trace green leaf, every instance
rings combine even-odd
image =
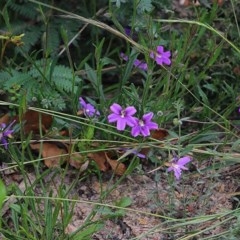
[[[2,180],[0,178],[0,210],[2,207],[3,203],[5,200],[7,196],[7,192],[4,184]]]
[[[151,12],[153,9],[153,5],[151,4],[152,0],[143,0],[139,1],[139,2],[137,6],[137,10],[138,14],[141,14],[145,12]]]
[[[77,233],[73,238],[73,240],[91,240],[92,238],[92,234],[97,232],[98,231],[103,228],[104,224],[98,223],[96,224],[92,224],[94,225],[89,226],[83,230],[80,231],[82,232]]]
[[[204,84],[203,87],[213,92],[217,92],[217,87],[213,84],[212,84],[206,83],[208,84]]]
[[[204,103],[208,105],[209,105],[209,102],[207,96],[203,90],[201,89],[199,85],[197,86],[197,90],[199,94],[199,95]]]
[[[4,89],[8,90],[18,85],[19,86],[23,84],[27,84],[30,80],[31,82],[31,76],[30,76],[26,73],[24,73],[18,72],[14,70],[11,72],[12,76],[9,74],[9,77],[4,84]],[[1,71],[0,76],[3,74],[4,75],[7,75],[3,72],[2,73]]]
[[[207,64],[208,67],[212,66],[216,61],[219,56],[222,52],[222,44],[219,44],[218,46],[213,53]]]
[[[95,71],[86,63],[85,66],[85,70],[87,74],[87,76],[90,81],[95,89],[97,90],[97,75]]]
[[[106,207],[103,207],[98,210],[98,214],[100,214],[102,218],[107,219],[112,219],[120,217],[123,217],[125,213],[126,212],[122,209],[119,209],[116,211],[110,208],[105,206]]]
[[[45,219],[46,229],[45,227],[46,234],[45,232],[46,236],[45,235],[46,239],[51,239],[51,238],[53,235],[53,215],[52,211],[53,211],[52,209],[53,207],[48,199],[46,199],[44,208],[45,212]]]
[[[88,139],[86,140],[90,140],[93,139],[94,135],[94,130],[95,130],[94,126],[90,125],[88,125],[88,126],[85,130],[83,136],[83,138]]]
[[[131,205],[132,203],[132,199],[129,197],[122,197],[117,203],[116,201],[116,206],[121,207],[127,207]]]

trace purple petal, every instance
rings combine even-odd
[[[130,152],[128,153],[133,154],[140,158],[146,158],[146,155],[145,155],[141,153],[139,153],[139,150],[134,149],[122,148],[124,149],[120,149],[123,150],[125,152]]]
[[[0,141],[3,145],[6,150],[8,148],[8,144],[7,137],[11,137],[10,135],[15,131],[12,129],[10,129],[15,122],[15,120],[11,122],[8,126],[4,123],[1,123],[0,126]]]
[[[149,70],[148,69],[148,67],[147,63],[142,63],[137,67],[145,71]]]
[[[113,113],[109,115],[108,116],[108,122],[110,123],[118,121],[120,117],[118,114]]]
[[[163,46],[157,46],[157,51],[160,55],[161,54],[165,51],[164,50]]]
[[[138,60],[139,59],[135,59],[133,63],[134,66],[138,68],[146,71],[148,68],[148,66],[146,62]],[[120,57],[126,61],[130,60],[129,59],[129,57],[123,53],[120,53]]]
[[[177,180],[179,180],[181,176],[181,172],[182,173],[180,168],[174,168],[173,171],[174,169],[174,174]]]
[[[123,131],[126,127],[126,120],[124,119],[119,119],[117,122],[117,128],[119,131]]]
[[[171,64],[171,60],[167,58],[163,58],[162,62],[167,65],[170,65]]]
[[[128,126],[133,127],[136,125],[136,121],[134,117],[130,116],[129,117],[125,117],[126,122]]]
[[[98,116],[100,116],[100,112],[98,110],[96,111],[95,109],[95,114]]]
[[[4,123],[2,123],[0,124],[1,128],[2,129],[6,128],[6,124]]]
[[[181,166],[179,164],[179,168],[182,170],[189,170],[187,167]]]
[[[131,28],[127,27],[125,27],[124,30],[126,35],[129,36],[130,36],[132,32]]]
[[[144,114],[142,118],[145,123],[150,122],[154,114],[151,112]]]
[[[100,112],[94,108],[94,115],[99,116],[100,116]]]
[[[12,121],[6,128],[6,124],[4,123],[1,125],[4,126],[3,135],[4,136],[9,136],[10,135],[15,131],[9,128],[13,127],[11,126],[17,121],[16,120]]]
[[[139,124],[139,119],[136,117],[131,117],[133,121],[134,125],[134,126],[138,126]]]
[[[138,111],[134,108],[136,107],[130,106],[126,108],[125,111],[126,116],[131,116],[133,115]]]
[[[171,57],[171,52],[170,51],[166,51],[164,54],[164,57],[169,58]]]
[[[154,122],[150,122],[145,125],[150,129],[148,130],[154,130],[158,129],[158,124]]]
[[[123,53],[120,53],[120,56],[123,60],[128,61],[129,57],[128,59],[128,56]]]
[[[13,130],[5,130],[3,133],[4,138],[5,137],[10,135],[15,131]]]
[[[79,100],[81,107],[84,108],[86,107],[86,103],[82,97],[80,97]]]
[[[3,137],[2,137],[1,141],[4,146],[5,150],[6,149],[8,148],[8,144],[7,140]]]
[[[115,103],[113,103],[110,107],[110,109],[113,113],[118,114],[120,115],[122,110],[122,108],[119,104]]]
[[[131,131],[131,135],[134,137],[138,137],[136,136],[140,135],[141,129],[139,126],[136,126],[132,127]]]
[[[150,56],[152,59],[155,59],[155,54],[156,53],[152,52],[151,51]]]
[[[100,112],[98,111],[93,107],[90,108],[89,106],[88,108],[84,109],[84,114],[89,117],[99,116],[100,114]]]
[[[159,57],[155,57],[157,58],[155,59],[158,65],[163,65],[163,59]]]
[[[90,112],[95,112],[95,107],[92,105],[88,103],[88,105],[87,103],[85,109],[89,111]]]
[[[177,162],[177,165],[182,166],[182,167],[189,162],[193,160],[188,156],[180,158]]]
[[[150,132],[148,126],[142,126],[141,129],[141,134],[145,137],[150,136]]]
[[[137,59],[133,61],[135,62],[133,63],[135,67],[137,67],[138,68],[146,71],[148,68],[148,66],[146,62],[143,62]]]
[[[140,158],[146,158],[146,155],[140,153],[136,153],[136,157],[137,156]]]
[[[133,66],[139,67],[139,65],[143,62],[139,61],[141,60],[135,59],[133,64],[135,65]]]

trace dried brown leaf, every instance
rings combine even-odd
[[[74,154],[73,152],[68,160],[69,164],[75,168],[77,169],[81,169],[82,166],[85,162],[85,157],[80,154],[75,152]]]
[[[54,118],[50,115],[45,113],[41,113],[36,111],[30,110],[28,110],[22,115],[21,119],[24,123],[24,133],[27,134],[31,132],[38,134],[40,133],[40,129],[43,133],[46,133],[51,126],[53,119]],[[18,123],[19,119],[20,121],[19,116],[16,116],[15,119]]]
[[[88,168],[89,162],[89,161],[85,161],[81,166],[79,170],[81,171],[79,172],[83,172]]]
[[[0,119],[0,124],[3,123],[8,124],[10,121],[10,117],[8,113],[6,114],[4,114]]]
[[[105,156],[107,161],[111,167],[115,174],[120,175],[120,176],[124,174],[126,170],[126,166],[122,163],[117,161],[118,160],[114,160],[110,159],[110,156],[109,158],[107,154],[105,151]]]
[[[168,136],[168,131],[166,129],[160,128],[159,129],[153,130],[151,133],[151,137],[158,140],[162,140],[166,137]]]
[[[46,143],[42,143],[30,144],[30,147],[34,150],[41,151],[41,154],[44,159],[44,163],[48,168],[57,167],[61,165],[69,156],[65,154],[69,153],[68,152],[66,148],[61,148],[57,145],[54,143],[50,143],[44,142]]]
[[[106,165],[106,161],[105,152],[102,151],[100,152],[89,153],[87,156],[93,160],[95,161],[98,166],[100,171],[107,171],[108,167]]]
[[[168,131],[166,129],[160,128],[159,129],[153,130],[151,133],[151,137],[157,140],[162,140],[168,136]],[[140,153],[146,155],[149,153],[150,149],[151,148],[144,148],[142,149],[141,149]]]

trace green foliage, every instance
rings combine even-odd
[[[142,0],[138,2],[137,5],[137,13],[139,14],[143,14],[144,12],[148,12],[150,13],[153,9],[152,1],[150,0]]]
[[[150,15],[153,14],[154,10],[159,11],[161,11],[170,7],[170,2],[168,1],[163,1],[143,0],[123,1],[118,0],[120,1],[111,0],[117,5],[112,5],[111,9],[113,13],[112,14],[113,18],[112,19],[118,26],[120,22],[121,26],[130,26],[135,30],[141,32],[139,31],[145,30],[149,28],[149,24],[148,20]],[[117,24],[116,21],[120,21]]]
[[[104,224],[98,223],[94,224],[90,224],[92,225],[88,226],[76,234],[74,234],[72,239],[75,240],[90,240],[92,239],[92,235],[100,230],[104,227]]]
[[[65,19],[55,15],[55,11],[49,11],[48,9],[39,7],[35,4],[28,1],[23,1],[11,0],[9,1],[5,1],[4,12],[2,12],[5,22],[7,17],[11,19],[10,26],[9,24],[7,29],[6,26],[0,24],[1,30],[3,31],[10,32],[13,34],[17,34],[24,33],[25,35],[23,39],[24,45],[21,49],[25,52],[29,52],[35,47],[40,44],[43,46],[45,55],[49,56],[49,54],[53,56],[57,55],[59,49],[62,42],[60,31],[61,27],[67,30],[69,39],[76,35],[81,24],[73,20]]]
[[[98,213],[102,215],[105,218],[115,218],[122,217],[126,214],[126,210],[120,208],[125,208],[130,206],[132,203],[132,199],[128,197],[122,197],[120,200],[115,203],[115,205],[119,208],[116,210],[112,209],[106,206],[103,207],[98,210]]]
[[[38,13],[36,10],[36,5],[32,3],[27,1],[27,0],[20,1],[10,0],[12,1],[7,1],[7,5],[10,9],[24,17],[32,19],[35,19],[37,17]]]
[[[1,209],[4,201],[5,201],[7,194],[5,186],[1,179],[0,180],[0,211],[1,213]]]
[[[6,71],[0,71],[0,83],[3,87],[3,88],[7,93],[11,93],[12,89],[17,89],[26,95],[26,99],[28,103],[38,103],[37,106],[45,108],[49,108],[57,110],[61,110],[65,109],[67,101],[71,101],[69,97],[75,94],[79,89],[81,83],[81,79],[75,76],[71,69],[65,66],[61,65],[55,65],[51,60],[41,60],[35,61],[33,65],[26,69],[18,70],[10,69]]]

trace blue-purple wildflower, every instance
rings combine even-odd
[[[12,137],[12,133],[15,131],[12,129],[11,130],[12,125],[16,122],[14,120],[13,122],[8,125],[8,127],[5,123],[1,123],[0,126],[0,141],[1,143],[4,147],[6,150],[8,147],[8,143],[7,138],[8,138]]]
[[[134,66],[145,71],[149,70],[148,69],[148,67],[147,63],[138,59],[135,59],[133,63]],[[120,53],[120,56],[123,60],[128,61],[129,59],[129,57],[123,53]]]
[[[124,30],[126,35],[129,36],[132,34],[132,31],[130,27],[125,27]]]
[[[125,148],[121,148],[123,149],[119,149],[125,152],[129,152],[127,153],[132,154],[140,158],[141,158],[145,159],[146,157],[146,155],[139,152],[139,150],[135,149]]]
[[[189,169],[184,166],[185,165],[191,161],[193,160],[188,156],[183,157],[178,159],[176,157],[170,162],[170,166],[167,170],[168,172],[173,171],[174,173],[175,178],[178,180],[180,179],[182,172],[182,170],[187,170]]]
[[[133,127],[135,123],[135,119],[133,116],[136,112],[136,111],[135,107],[131,106],[128,107],[124,109],[119,105],[120,104],[115,103],[110,106],[110,110],[113,112],[109,115],[108,116],[108,122],[110,123],[117,122],[117,128],[119,131],[123,131],[126,127],[127,126]]]
[[[86,103],[82,97],[81,98],[80,96],[79,101],[81,108],[82,109],[85,116],[88,117],[100,116],[100,112],[96,110],[94,106],[89,103]]]
[[[131,134],[133,137],[137,137],[137,136],[141,135],[145,137],[150,136],[150,130],[154,130],[158,129],[158,124],[154,122],[151,121],[153,117],[154,114],[151,112],[150,112],[143,115],[142,119],[139,119],[135,118],[135,123],[133,127],[132,126]]]
[[[165,51],[164,53],[164,47],[162,46],[158,46],[157,48],[157,52],[151,52],[150,55],[151,58],[155,59],[155,60],[158,65],[170,65],[171,63],[170,56],[171,58],[171,52],[169,51]]]

